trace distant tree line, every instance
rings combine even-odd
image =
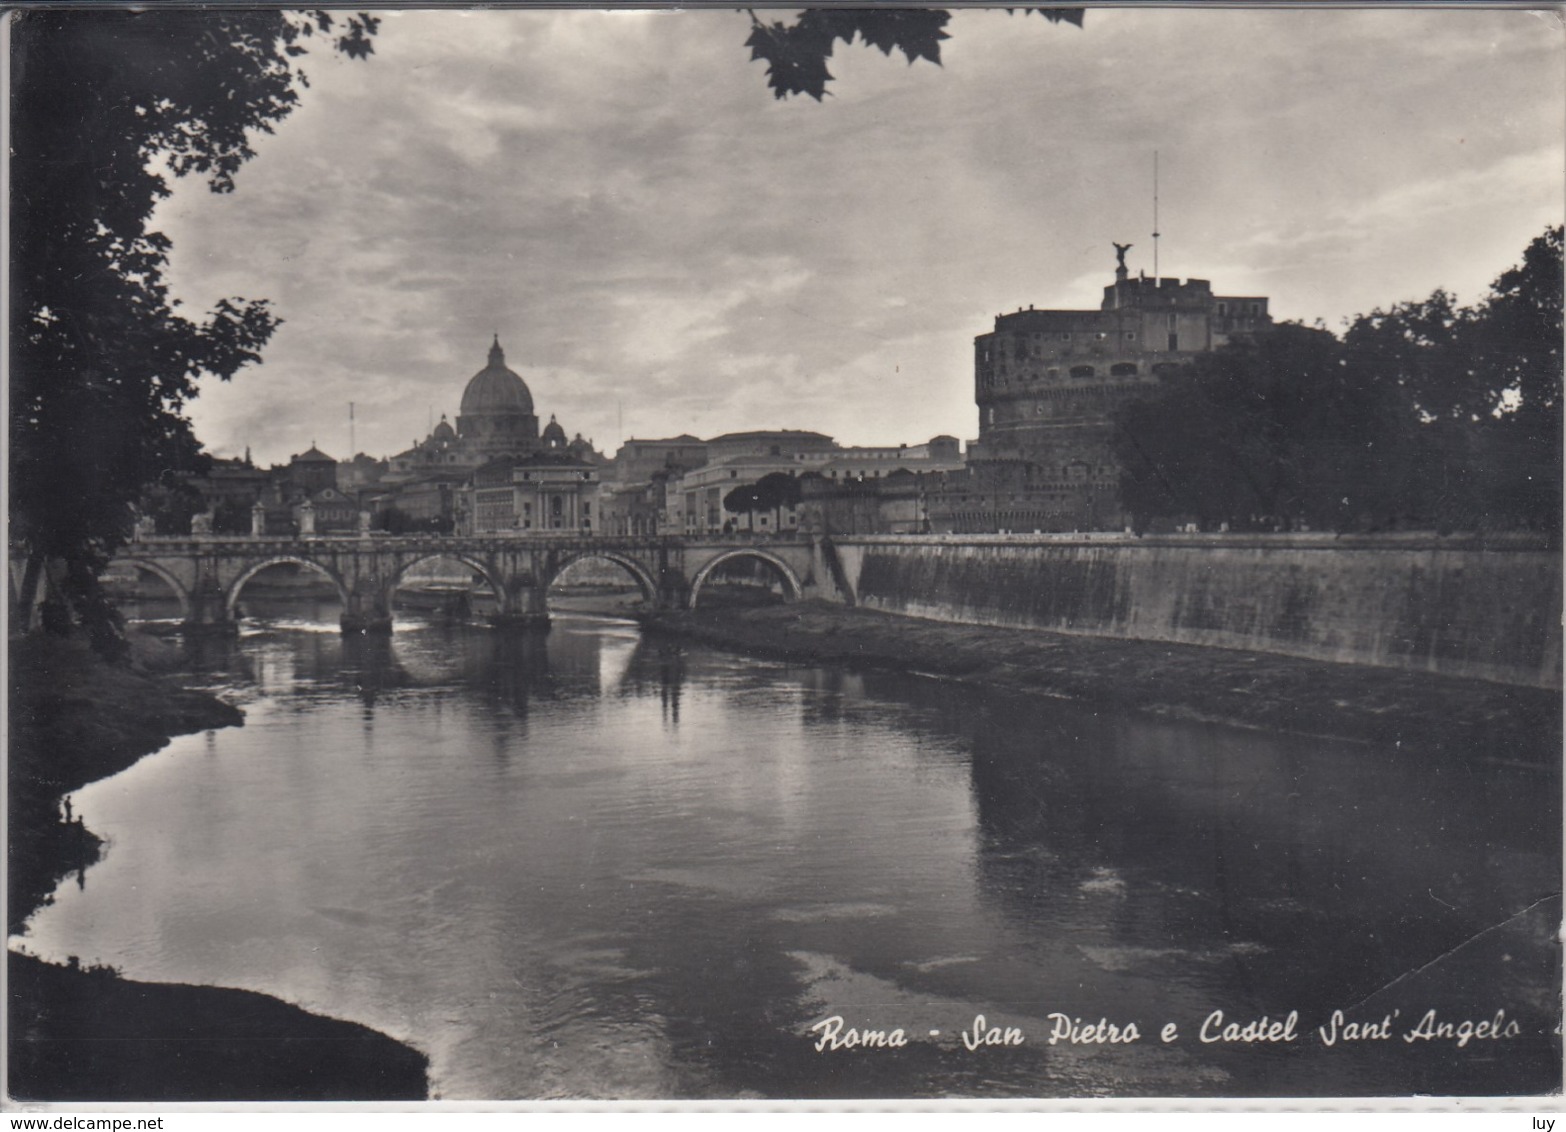
[[[1520,264],[1502,273],[1481,303],[1461,308],[1446,291],[1355,318],[1341,338],[1323,329],[1288,323],[1233,341],[1165,378],[1155,394],[1115,413],[1113,446],[1121,468],[1121,501],[1139,531],[1162,518],[1232,529],[1365,531],[1399,529],[1475,530],[1526,529],[1560,535],[1562,512],[1562,229],[1556,226],[1530,242]]]

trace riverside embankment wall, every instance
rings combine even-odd
[[[1097,534],[1065,536],[864,536],[832,540],[830,574],[862,606],[938,620],[1246,649],[1349,663],[1413,669],[1532,686],[1561,687],[1561,554],[1529,536],[1476,537],[1416,535],[1337,537],[1329,534],[1136,536]]]

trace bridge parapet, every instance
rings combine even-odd
[[[552,546],[579,547],[651,547],[682,544],[684,540],[677,536],[614,537],[598,536],[406,536],[378,535],[366,537],[352,535],[307,537],[206,535],[192,536],[149,536],[127,544],[117,555],[122,559],[177,553],[211,553],[262,554],[284,548],[301,552],[316,550],[335,552],[347,549],[393,552],[418,551],[432,553],[478,549],[510,549]]]
[[[258,551],[270,547],[372,547],[380,549],[491,547],[532,547],[548,545],[582,547],[724,546],[729,547],[807,547],[817,540],[809,536],[761,536],[744,533],[716,534],[605,535],[531,531],[489,533],[482,535],[393,535],[384,533],[296,536],[264,536],[217,534],[144,536],[124,545],[120,557],[134,557],[138,552],[163,553],[172,548],[215,548]],[[953,536],[892,536],[899,539],[936,539]]]
[[[552,532],[474,536],[358,535],[283,537],[209,535],[145,537],[124,547],[115,560],[158,574],[176,590],[191,630],[234,629],[239,595],[248,580],[270,565],[293,562],[324,574],[337,588],[343,604],[343,630],[357,632],[390,630],[393,595],[410,569],[420,563],[442,557],[461,562],[489,585],[497,601],[497,621],[509,624],[547,624],[547,587],[567,569],[583,559],[602,559],[620,566],[638,583],[648,603],[661,608],[685,608],[694,601],[711,572],[728,559],[751,557],[765,562],[782,577],[787,599],[798,599],[814,584],[816,550],[812,539],[744,536],[613,536]]]

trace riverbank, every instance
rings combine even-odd
[[[9,1073],[12,1100],[69,1102],[326,1101],[425,1100],[427,1061],[423,1054],[365,1026],[315,1015],[266,995],[234,989],[136,982],[107,971],[57,966],[12,951],[7,958],[10,1003]]]
[[[1500,761],[1547,765],[1559,759],[1562,741],[1560,695],[1554,691],[1392,669],[1329,663],[1265,653],[939,622],[811,601],[758,608],[645,614],[641,619],[644,628],[737,650],[799,662],[916,671],[998,690],[1061,698],[1107,709],[1345,740],[1415,751],[1466,750]]]
[[[262,995],[216,988],[129,982],[108,971],[56,966],[13,952],[9,956],[10,1096],[27,1100],[140,1099],[423,1099],[428,1093],[423,1054],[363,1027],[313,1015]],[[166,673],[178,662],[174,648],[150,638],[134,638],[130,665],[102,664],[80,641],[37,635],[10,641],[11,694],[8,751],[8,930],[15,936],[63,878],[96,862],[103,844],[76,816],[65,813],[62,798],[87,784],[120,772],[178,735],[243,724],[243,712],[209,695],[182,687]]]
[[[8,930],[14,934],[63,877],[96,862],[100,843],[79,821],[64,822],[60,798],[92,782],[115,774],[163,746],[175,735],[242,724],[243,712],[211,696],[183,688],[158,671],[172,666],[177,655],[172,646],[145,637],[134,637],[131,663],[124,666],[102,664],[81,641],[37,634],[10,643],[9,808],[10,833]]]

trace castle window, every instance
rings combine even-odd
[[[1130,341],[1134,341],[1136,337],[1136,333],[1133,331],[1127,331],[1124,336],[1126,340]]]
[[[1070,332],[1062,332],[1059,336],[1062,341],[1068,341],[1072,338]]]
[[[1137,365],[1134,363],[1118,363],[1111,366],[1111,376],[1134,376],[1137,372]]]
[[[1261,305],[1258,303],[1252,303],[1250,309],[1250,311],[1253,316],[1259,316],[1261,312]]]
[[[1227,315],[1227,303],[1221,302],[1217,304],[1218,315],[1222,316]]]
[[[1093,366],[1089,365],[1079,365],[1071,368],[1069,372],[1071,377],[1076,378],[1091,378],[1095,376],[1096,372]]]

